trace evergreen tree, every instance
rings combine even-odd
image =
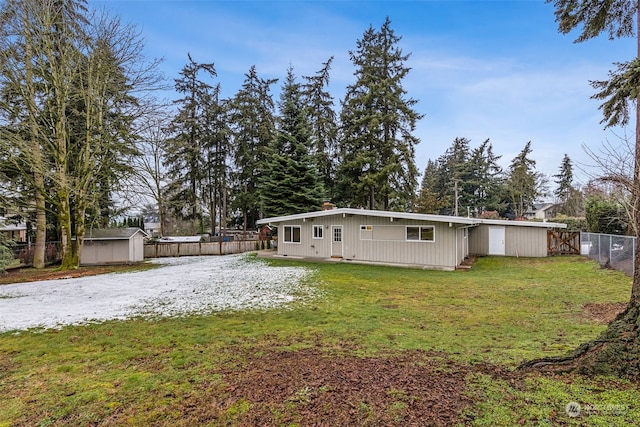
[[[214,64],[197,63],[188,55],[189,63],[184,66],[180,73],[181,78],[175,80],[175,90],[184,96],[174,102],[180,105],[177,114],[172,121],[170,127],[174,136],[167,141],[164,163],[167,167],[168,176],[171,181],[169,189],[170,195],[169,203],[180,218],[190,220],[193,225],[191,233],[202,233],[204,229],[202,221],[202,207],[203,203],[202,188],[206,170],[203,156],[206,136],[206,113],[208,109],[213,87],[199,78],[199,73],[204,72],[210,77],[216,77]]]
[[[628,227],[626,220],[626,216],[623,207],[614,199],[604,197],[601,195],[593,195],[587,198],[586,205],[586,220],[588,229],[587,231],[593,233],[600,233],[618,235],[626,235]]]
[[[429,160],[422,183],[419,204],[420,210],[426,212],[452,215],[456,213],[456,195],[458,200],[458,215],[466,215],[471,213],[479,215],[486,211],[503,211],[508,203],[504,183],[504,173],[498,163],[500,156],[495,155],[491,144],[488,138],[476,148],[470,148],[470,140],[463,137],[456,137],[449,148],[435,162]],[[426,208],[425,203],[430,205]]]
[[[421,117],[413,108],[417,101],[407,98],[402,83],[410,69],[403,64],[410,58],[397,46],[401,38],[395,35],[388,17],[379,31],[369,28],[357,43],[357,50],[350,52],[350,57],[356,68],[356,82],[348,87],[341,111],[342,136],[339,146],[339,164],[337,172],[338,201],[349,206],[359,206],[371,209],[396,209],[404,211],[412,206],[416,188],[418,172],[415,163],[415,145],[420,141],[413,134],[416,123]]]
[[[204,142],[203,147],[204,153],[206,174],[205,179],[204,198],[209,208],[209,215],[211,219],[211,235],[215,234],[216,226],[216,216],[219,215],[218,223],[221,230],[226,228],[227,206],[227,195],[230,178],[230,171],[229,160],[231,155],[230,132],[228,121],[228,102],[219,99],[220,86],[218,84],[208,97],[206,104],[208,107],[205,113]]]
[[[554,175],[555,181],[557,186],[554,192],[557,201],[560,205],[559,213],[570,216],[577,216],[582,210],[582,203],[583,199],[582,194],[573,184],[573,166],[571,160],[567,154],[565,154],[561,163],[558,174]]]
[[[475,212],[481,213],[485,211],[502,211],[505,207],[504,199],[503,172],[498,162],[501,157],[494,154],[492,146],[488,138],[479,146],[471,151],[469,160],[470,168],[470,176],[468,181],[466,187],[469,192],[469,204]]]
[[[279,104],[280,113],[275,137],[266,152],[262,181],[260,185],[261,204],[264,215],[268,216],[280,216],[317,210],[321,204],[323,196],[322,184],[318,177],[312,153],[313,141],[311,134],[311,126],[304,103],[300,86],[296,81],[291,67],[282,88]]]
[[[329,73],[333,57],[331,57],[315,75],[304,77],[306,81],[302,88],[306,108],[310,123],[313,142],[312,148],[319,176],[328,195],[333,194],[335,174],[336,151],[338,128],[333,98],[327,90],[329,82]]]
[[[445,154],[438,159],[439,171],[439,178],[437,190],[441,199],[447,203],[440,212],[441,214],[458,215],[461,206],[469,206],[470,200],[470,195],[468,189],[471,171],[470,166],[470,139],[458,137],[454,139],[452,145],[446,150]],[[456,213],[456,206],[458,210]]]
[[[429,160],[424,172],[419,193],[416,202],[414,211],[418,213],[431,214],[439,214],[442,209],[447,206],[447,202],[442,199],[440,194],[436,191],[440,178],[439,171],[436,161]]]
[[[544,176],[535,170],[536,161],[530,158],[532,152],[530,140],[518,155],[512,161],[510,165],[507,180],[509,199],[510,204],[516,218],[523,217],[528,208],[533,207],[534,202],[543,194]]]
[[[233,154],[235,166],[234,177],[234,194],[233,207],[242,213],[242,222],[244,231],[255,228],[255,223],[261,215],[259,208],[260,201],[258,189],[261,177],[260,171],[264,169],[264,151],[266,147],[273,138],[275,126],[274,119],[274,102],[270,94],[270,86],[277,82],[277,79],[259,79],[255,66],[251,66],[242,87],[231,101],[231,108],[230,115],[233,141],[235,150]]]

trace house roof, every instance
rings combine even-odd
[[[567,224],[543,221],[538,221],[518,220],[514,221],[510,220],[500,220],[484,219],[480,219],[480,224],[497,225],[517,226],[530,227],[555,228],[567,228]]]
[[[472,218],[439,215],[384,211],[380,210],[370,210],[350,208],[339,208],[335,209],[325,210],[298,214],[276,217],[262,219],[257,221],[257,225],[280,223],[278,222],[338,215],[349,216],[367,216],[417,220],[441,222],[451,222],[459,224],[473,224],[477,221]]]
[[[291,221],[337,215],[350,216],[367,216],[393,218],[437,222],[443,222],[466,225],[492,224],[497,225],[510,225],[551,228],[566,228],[566,224],[545,222],[497,220],[492,220],[464,217],[443,215],[396,212],[377,210],[371,210],[348,208],[339,208],[335,209],[319,211],[276,217],[262,219],[257,221],[257,225],[271,224],[275,224],[286,221]]]
[[[16,222],[9,219],[5,217],[0,217],[0,231],[19,231],[26,230],[27,228],[26,224],[22,222]]]
[[[139,228],[135,227],[130,227],[128,228],[122,228],[100,229],[92,229],[87,232],[83,240],[129,240],[138,233],[142,233],[145,238],[149,235]]]

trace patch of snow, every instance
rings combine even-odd
[[[260,260],[249,260],[245,254],[224,256],[207,256],[172,258],[160,258],[150,261],[163,266],[152,270],[14,284],[0,286],[0,332],[38,328],[56,328],[67,325],[137,317],[160,317],[210,313],[226,310],[268,309],[284,307],[294,301],[315,297],[315,289],[306,282],[313,270],[301,267],[273,267]]]

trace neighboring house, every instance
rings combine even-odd
[[[352,261],[411,266],[433,269],[452,270],[459,266],[470,254],[483,255],[546,256],[547,228],[566,228],[565,224],[520,221],[491,220],[463,217],[381,211],[346,208],[339,208],[258,220],[257,225],[278,226],[277,254],[283,256],[342,259]]]
[[[90,230],[85,236],[81,254],[80,265],[126,264],[140,262],[144,260],[144,239],[148,236],[146,232],[136,227],[124,228],[102,229]]]
[[[145,231],[149,236],[154,237],[160,237],[160,223],[158,222],[150,222],[144,224],[145,230]]]
[[[524,214],[525,218],[532,219],[538,219],[542,220],[551,218],[555,218],[558,210],[558,205],[554,203],[537,203],[539,204],[534,204],[532,208],[530,207]]]
[[[4,237],[17,243],[27,243],[27,227],[25,223],[12,221],[4,217],[0,217],[0,231],[4,236]]]

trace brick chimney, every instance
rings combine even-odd
[[[322,207],[322,211],[331,210],[335,208],[335,205],[333,204],[329,201],[324,201]]]

